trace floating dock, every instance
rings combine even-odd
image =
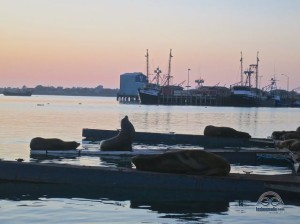
[[[204,148],[214,148],[237,147],[252,147],[267,148],[274,147],[274,142],[272,139],[256,138],[247,139],[237,138],[212,137],[201,135],[180,134],[172,133],[162,133],[140,132],[135,132],[134,143],[139,143],[155,145],[159,144],[174,145],[189,145],[200,146]],[[82,131],[82,137],[87,141],[99,141],[110,138],[115,136],[120,132],[117,130],[110,130],[92,129],[84,128]]]
[[[268,190],[277,190],[283,193],[300,195],[300,176],[291,174],[281,175],[266,175],[244,174],[230,174],[227,176],[205,176],[181,174],[162,173],[139,171],[135,169],[123,168],[114,168],[85,166],[58,164],[32,163],[8,161],[0,161],[0,182],[7,182],[29,183],[48,184],[59,184],[82,185],[88,186],[109,188],[120,187],[124,189],[152,189],[172,191],[193,192],[198,193],[208,191],[213,192],[242,193],[246,194],[257,193],[262,193]]]
[[[276,150],[278,149],[243,149],[238,148],[234,149],[204,149],[208,152],[214,153],[226,159],[232,164],[255,165],[264,164],[290,166],[293,170],[293,166],[295,161],[290,151],[286,149]],[[126,157],[130,157],[138,155],[149,155],[160,154],[164,153],[168,151],[175,151],[181,149],[134,149],[131,151],[101,151],[100,149],[96,149],[94,144],[92,147],[93,149],[64,150],[31,150],[31,157],[39,158],[39,156],[64,156],[68,157],[73,156],[79,157],[80,156],[97,156],[101,157],[110,156]],[[83,145],[84,147],[88,146]]]

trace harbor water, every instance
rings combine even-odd
[[[126,158],[96,156],[92,157],[85,156],[42,158],[30,155],[29,143],[33,137],[58,138],[68,141],[82,141],[82,128],[108,129],[113,130],[120,128],[120,120],[127,115],[137,131],[168,133],[202,134],[206,125],[229,126],[238,130],[248,132],[252,137],[267,138],[276,130],[295,130],[300,124],[300,108],[256,108],[185,106],[165,106],[130,104],[119,104],[115,98],[97,97],[43,96],[20,97],[0,95],[0,160],[15,160],[20,158],[27,162],[45,162],[114,167],[131,166],[130,160]],[[201,195],[202,200],[171,200],[163,193],[159,196],[152,196],[151,192],[119,192],[112,189],[58,189],[54,186],[48,187],[0,183],[0,223],[7,223],[154,223],[296,223],[300,217],[300,205],[299,200],[282,197],[284,204],[284,212],[276,213],[256,211],[256,204],[258,199],[246,195],[239,197],[230,197],[230,195],[223,195],[219,192],[208,192]],[[265,164],[257,166],[233,164],[231,172],[241,173],[250,171],[254,173],[270,175],[292,173],[291,167],[285,166],[273,166]]]

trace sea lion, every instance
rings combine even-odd
[[[204,134],[205,136],[218,137],[235,138],[245,138],[247,139],[251,138],[251,135],[245,132],[238,131],[232,128],[228,127],[218,127],[211,125],[207,125],[204,130]]]
[[[287,133],[286,131],[273,131],[271,135],[271,138],[275,140],[281,140],[281,136]]]
[[[168,173],[185,173],[203,175],[227,175],[230,171],[230,164],[223,158],[215,154],[207,152],[203,150],[178,150],[180,151],[167,152],[162,154],[156,155],[139,155],[132,158],[132,162],[138,170],[159,172]]]
[[[295,130],[297,131],[276,131],[272,132],[272,136],[271,134],[272,139],[276,140],[280,140],[295,139],[299,139],[300,141],[300,127],[299,127]]]
[[[30,145],[31,150],[73,150],[77,148],[80,144],[80,143],[73,141],[64,141],[60,139],[56,138],[46,138],[36,137],[31,140]]]
[[[290,131],[292,132],[288,132],[282,135],[281,138],[283,140],[293,139],[297,139],[300,140],[300,133],[299,133],[295,131]]]
[[[128,116],[125,116],[121,121],[121,130],[118,135],[106,140],[102,140],[100,143],[100,149],[106,151],[128,151],[132,150],[132,143],[135,135],[135,131],[134,127],[130,121],[129,122]]]
[[[299,152],[300,150],[300,140],[298,139],[287,139],[289,140],[278,141],[275,146],[281,149],[282,148],[286,148],[294,152]]]
[[[291,144],[290,149],[291,151],[296,152],[300,152],[300,140],[295,140],[297,141],[293,141],[295,142]]]
[[[279,140],[296,139],[300,139],[300,127],[299,127],[295,130],[297,131],[274,131],[271,136],[275,140]]]

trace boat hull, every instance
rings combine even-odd
[[[159,99],[158,95],[159,93],[157,91],[153,90],[154,91],[150,90],[149,91],[145,90],[139,90],[140,103],[142,104],[149,105],[157,105],[158,103],[158,97]]]
[[[229,99],[228,100],[228,106],[245,107],[256,107],[263,106],[263,103],[261,98],[257,97],[251,97],[240,95],[231,95]]]

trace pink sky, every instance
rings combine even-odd
[[[43,1],[33,0],[23,1],[12,0],[0,2],[0,67],[1,87],[13,86],[20,87],[24,85],[31,87],[38,85],[70,87],[74,86],[91,87],[102,85],[107,88],[119,88],[119,74],[130,72],[146,72],[145,52],[149,48],[151,72],[159,65],[165,74],[167,70],[169,48],[173,49],[172,72],[175,84],[187,80],[187,69],[190,68],[190,85],[195,86],[194,80],[203,77],[206,85],[229,85],[240,80],[239,66],[240,52],[243,51],[245,70],[248,65],[256,62],[256,51],[260,52],[260,64],[261,86],[267,85],[275,72],[279,88],[287,89],[287,81],[286,74],[289,78],[289,90],[300,86],[299,66],[300,62],[300,1],[260,0],[247,1],[189,0],[184,1],[174,0],[113,0],[89,1],[77,0]]]

